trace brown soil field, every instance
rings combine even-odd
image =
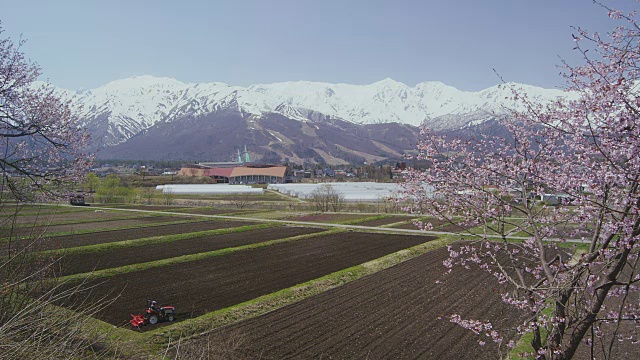
[[[251,223],[238,221],[199,221],[197,222],[151,226],[139,228],[115,230],[98,231],[89,233],[48,237],[37,246],[43,250],[51,250],[113,242],[156,236],[179,234],[193,232],[208,230],[213,230],[248,225]]]
[[[640,327],[640,320],[630,320],[622,321],[619,325],[618,333],[624,337],[626,341],[620,341],[614,335],[617,324],[613,323],[601,323],[601,330],[604,335],[602,338],[596,338],[594,342],[593,351],[593,356],[591,356],[592,351],[591,346],[587,344],[583,341],[579,346],[574,357],[576,359],[582,359],[586,360],[591,359],[640,359],[640,345],[632,343],[627,337],[631,335],[637,338]],[[605,302],[603,309],[606,312],[611,310],[618,311],[623,303],[623,297],[609,297]],[[640,290],[630,290],[626,299],[626,306],[637,306],[640,302]],[[627,266],[625,270],[625,274],[635,274],[632,266]],[[591,333],[589,330],[584,338],[591,338]],[[624,289],[624,286],[615,286],[613,288]],[[607,349],[607,357],[602,349]],[[608,352],[609,346],[611,346],[611,353]],[[626,282],[629,278],[623,277]]]
[[[593,231],[585,230],[580,230],[576,233],[575,229],[573,229],[569,227],[560,227],[556,229],[556,232],[553,236],[555,237],[572,238],[578,238],[585,237],[588,239],[593,233]]]
[[[603,324],[601,330],[606,335],[601,339],[596,339],[593,351],[593,358],[591,355],[591,346],[583,342],[579,346],[574,356],[574,359],[581,360],[602,359],[606,359],[603,349],[608,349],[611,343],[612,337],[610,334],[613,334],[615,330],[615,324]],[[621,342],[616,338],[613,342],[609,359],[640,359],[640,346],[631,342],[627,339]],[[618,333],[626,337],[630,335],[637,334],[637,328],[640,324],[630,321],[622,322]],[[584,339],[590,338],[590,332],[588,332]],[[638,297],[636,292],[636,301],[640,301]]]
[[[0,217],[4,218],[12,216],[16,214],[16,209],[19,216],[34,216],[48,214],[46,215],[54,214],[58,213],[58,214],[90,211],[94,211],[92,209],[84,207],[50,206],[26,207],[18,207],[18,208],[10,206],[6,206],[4,207],[0,207]]]
[[[464,228],[459,226],[455,224],[448,223],[448,224],[437,227],[434,226],[434,231],[453,232],[460,232],[465,230]]]
[[[108,294],[119,296],[99,313],[97,317],[114,325],[128,325],[129,314],[142,310],[147,299],[154,299],[162,305],[172,305],[177,307],[179,320],[197,316],[233,305],[332,273],[433,239],[429,237],[348,232],[316,237],[218,256],[190,262],[143,270],[96,280],[90,291],[89,299],[98,299]],[[88,295],[77,294],[70,302]],[[158,326],[147,326],[142,330],[152,330]]]
[[[230,213],[237,214],[249,213],[254,212],[250,210],[232,209],[219,209],[208,207],[193,207],[188,209],[184,209],[179,212],[194,214],[211,215],[232,214]]]
[[[419,229],[419,228],[411,222],[403,224],[400,225],[392,226],[392,228],[399,229],[420,230]]]
[[[466,318],[489,319],[504,327],[514,326],[518,318],[512,307],[503,304],[498,294],[493,291],[497,281],[485,272],[469,271],[458,268],[444,278],[439,286],[435,284],[445,270],[441,262],[449,256],[447,250],[442,248],[382,271],[258,317],[219,329],[210,338],[221,341],[231,338],[242,339],[236,358],[286,359],[497,359],[498,354],[496,345],[486,337],[482,338],[443,318],[455,312]],[[487,341],[482,348],[477,340]],[[206,338],[195,341],[206,342]]]
[[[419,228],[411,222],[409,222],[409,223],[393,226],[393,228],[405,229],[418,230]],[[435,219],[425,219],[424,222],[426,223],[430,222],[434,228],[445,224],[447,222]]]
[[[58,214],[54,213],[24,216],[21,216],[16,219],[16,223],[21,224],[26,224],[30,225],[55,223],[64,222],[85,221],[89,220],[100,221],[119,218],[121,219],[128,218],[133,218],[148,217],[149,214],[133,212],[99,211],[100,212],[92,211],[84,211],[80,212],[62,213]]]
[[[351,221],[365,218],[371,215],[351,214],[324,214],[314,214],[296,217],[288,218],[287,220],[307,222],[314,222],[323,223],[340,222]]]
[[[193,220],[192,218],[188,218],[176,216],[146,216],[144,217],[120,220],[110,220],[98,222],[92,222],[58,225],[54,225],[40,228],[50,234],[56,233],[67,232],[81,231],[117,229],[123,227],[128,227],[167,222],[187,220]],[[31,229],[24,229],[27,234],[31,233]]]
[[[404,216],[391,216],[389,217],[380,219],[361,222],[355,223],[354,225],[363,226],[378,227],[376,226],[386,225],[403,221],[407,221],[411,218]]]
[[[109,208],[113,208],[130,209],[139,210],[160,211],[174,211],[184,209],[184,206],[159,205],[121,205],[99,204],[95,204],[95,206],[101,206]],[[123,211],[122,213],[127,213]]]
[[[296,227],[279,227],[271,228],[192,239],[188,239],[148,246],[122,248],[88,254],[68,255],[61,260],[62,275],[81,273],[120,266],[148,262],[173,257],[234,247],[294,236],[319,232],[324,229]]]
[[[116,229],[124,227],[142,226],[150,224],[186,220],[193,220],[193,218],[188,218],[176,216],[149,216],[139,218],[120,220],[112,220],[97,222],[92,222],[36,227],[27,227],[15,229],[13,232],[9,229],[0,229],[0,237],[5,237],[11,234],[22,236],[30,236],[46,234],[65,233],[71,233],[77,231],[94,231]]]

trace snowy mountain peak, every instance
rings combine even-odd
[[[118,91],[143,88],[152,88],[161,87],[165,88],[182,87],[187,84],[172,78],[164,77],[157,77],[149,75],[143,75],[141,76],[135,76],[128,78],[112,81],[98,88],[99,89],[104,89],[110,91]]]
[[[385,79],[372,83],[371,86],[380,87],[408,87],[405,84],[394,80],[390,78],[385,78]]]
[[[446,85],[445,83],[438,81],[428,81],[426,82],[418,83],[415,88],[423,92],[430,92],[437,91],[441,92],[444,91],[460,93],[464,93],[465,91],[458,90],[458,89],[452,86]]]
[[[196,117],[228,109],[245,114],[259,116],[273,112],[301,121],[312,119],[333,118],[343,119],[353,123],[377,123],[396,122],[418,126],[426,120],[449,115],[467,121],[469,114],[488,114],[498,112],[513,106],[511,86],[521,90],[540,101],[553,101],[559,96],[567,96],[564,92],[520,84],[507,84],[488,88],[478,92],[462,91],[438,81],[422,82],[413,87],[389,78],[366,85],[336,84],[306,81],[301,81],[251,85],[247,87],[233,86],[219,82],[203,83],[185,83],[172,78],[143,75],[114,81],[94,89],[76,92],[58,89],[61,96],[71,99],[82,111],[87,124],[105,130],[104,142],[106,146],[118,144],[159,122],[170,122],[185,116]],[[438,126],[446,128],[460,126],[460,120],[440,122]]]

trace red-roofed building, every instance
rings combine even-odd
[[[252,164],[226,163],[199,163],[197,164],[190,164],[184,165],[177,175],[182,176],[204,176],[211,177],[216,183],[247,184],[284,183],[287,172],[287,167],[267,164]]]

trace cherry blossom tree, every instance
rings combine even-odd
[[[84,285],[79,285],[68,290],[61,291],[54,287],[59,258],[54,254],[41,252],[40,244],[48,239],[42,237],[42,229],[34,226],[29,232],[15,224],[20,210],[19,202],[5,207],[5,195],[11,193],[11,200],[35,200],[39,198],[51,199],[64,194],[64,183],[80,179],[91,157],[82,152],[88,141],[88,134],[80,126],[78,119],[67,102],[60,99],[47,84],[39,86],[36,81],[41,71],[38,65],[28,60],[22,50],[24,40],[14,43],[10,38],[4,38],[0,27],[0,220],[3,240],[0,249],[0,359],[65,358],[83,358],[95,341],[84,332],[90,311],[60,314],[53,306],[66,299]]]
[[[467,241],[450,247],[446,267],[478,268],[493,274],[499,283],[502,300],[514,306],[523,318],[517,329],[503,329],[482,319],[465,319],[457,314],[450,314],[449,320],[480,334],[480,344],[489,339],[508,347],[514,347],[514,337],[505,335],[512,331],[533,334],[531,356],[541,359],[569,359],[586,348],[592,357],[612,357],[619,343],[639,344],[640,311],[638,254],[640,235],[640,32],[635,13],[626,14],[601,5],[620,25],[604,36],[576,28],[574,49],[583,55],[584,65],[574,67],[564,64],[568,95],[550,104],[538,104],[513,87],[513,98],[520,105],[502,120],[505,130],[502,136],[478,133],[467,136],[448,136],[423,129],[418,158],[429,162],[428,170],[411,172],[405,185],[405,194],[416,203],[406,210],[424,213],[459,225]],[[421,226],[428,229],[431,225],[426,221]]]
[[[41,72],[40,67],[26,58],[21,49],[24,44],[24,39],[15,44],[10,38],[2,38],[3,31],[0,26],[0,170],[2,177],[0,191],[10,191],[20,199],[35,193],[49,195],[60,194],[59,187],[61,182],[79,179],[91,158],[82,152],[88,142],[88,133],[80,127],[79,120],[72,110],[69,103],[54,94],[53,88],[45,84],[39,86],[36,81]]]

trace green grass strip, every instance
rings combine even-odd
[[[222,256],[237,252],[271,246],[277,244],[305,239],[319,236],[323,236],[335,232],[344,232],[341,230],[339,231],[327,231],[310,234],[301,235],[253,244],[221,249],[213,251],[197,253],[148,262],[128,265],[107,269],[95,271],[91,273],[87,273],[75,274],[62,277],[58,280],[66,282],[74,282],[86,280],[88,278],[92,279],[109,277],[153,268],[162,267],[188,262],[200,260],[212,257]]]
[[[237,227],[219,229],[207,230],[177,234],[156,236],[105,243],[77,247],[43,251],[41,254],[73,255],[108,251],[115,249],[173,242],[183,240],[199,238],[210,236],[220,235],[243,232],[268,228],[278,226],[277,224],[259,224],[257,225],[248,225]]]
[[[527,332],[520,337],[513,348],[509,353],[507,359],[522,359],[533,360],[535,357],[524,357],[520,354],[530,353],[534,353],[534,349],[531,345],[534,337],[533,332]],[[589,247],[588,244],[580,244],[575,248],[573,263],[577,262],[579,257],[589,251]],[[542,311],[542,313],[547,316],[551,316],[555,310],[555,306],[552,302],[550,306]],[[540,330],[540,336],[544,346],[544,342],[547,336],[548,332],[547,328],[542,327]],[[563,243],[563,245],[567,245],[567,243]]]
[[[218,328],[267,313],[287,305],[310,297],[388,268],[428,252],[445,246],[455,241],[453,237],[445,237],[428,242],[384,256],[380,258],[338,271],[316,279],[235,305],[208,313],[199,317],[182,321],[173,325],[156,329],[142,334],[159,346],[166,345],[168,339],[186,339],[204,335]]]
[[[526,332],[516,343],[516,344],[509,352],[507,359],[521,359],[534,360],[536,357],[524,357],[520,354],[531,353],[535,353],[531,344],[534,337],[533,332]],[[540,327],[540,335],[543,347],[545,346],[548,329],[544,327]],[[554,305],[544,309],[542,313],[547,316],[551,316],[554,310]]]

